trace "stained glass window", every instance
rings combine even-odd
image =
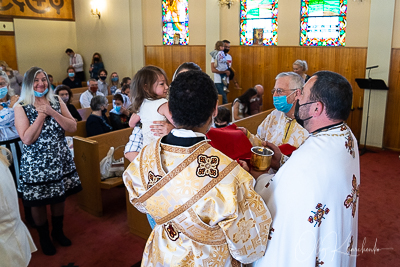
[[[301,0],[301,27],[300,46],[345,46],[346,26],[347,22],[346,18],[347,10],[347,0]]]
[[[278,12],[278,0],[241,0],[240,15],[240,45],[277,45],[277,34],[278,24],[277,20]]]
[[[184,45],[188,45],[189,41],[189,31],[188,22],[189,18],[188,11],[188,0],[162,0],[162,11],[163,33],[163,45],[171,45],[175,44]]]

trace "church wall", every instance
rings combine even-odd
[[[108,77],[115,71],[119,74],[120,80],[125,76],[133,76],[131,58],[132,54],[131,47],[131,33],[129,0],[121,0],[117,1],[104,1],[105,5],[101,10],[101,19],[90,17],[90,1],[75,1],[76,32],[78,51],[84,58],[85,62],[85,72],[88,79],[89,69],[93,53],[97,52],[101,54],[105,68],[108,72]]]
[[[396,0],[395,3],[394,18],[393,29],[393,33],[392,48],[400,48],[400,0]]]
[[[68,57],[65,53],[66,48],[70,47],[76,51],[77,45],[77,37],[75,27],[75,22],[69,21],[55,21],[43,20],[21,19],[14,19],[15,36],[17,59],[19,72],[23,75],[30,67],[35,66],[41,67],[48,73],[53,75],[55,82],[59,81],[61,82],[67,75]]]

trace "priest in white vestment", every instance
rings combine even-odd
[[[267,141],[277,146],[286,145],[291,145],[285,147],[289,150],[288,154],[300,146],[308,136],[308,131],[299,125],[294,117],[296,91],[302,88],[304,84],[304,79],[299,75],[293,72],[282,72],[276,76],[274,89],[272,90],[273,98],[273,103],[276,109],[271,112],[258,127],[256,136],[247,131],[247,135],[253,146],[262,146],[263,141]],[[284,160],[288,160],[286,156]]]
[[[352,88],[346,79],[337,73],[323,71],[315,73],[305,85],[302,92],[297,92],[297,100],[295,114],[297,121],[311,133],[305,141],[282,166],[280,160],[279,149],[268,144],[274,148],[275,154],[272,164],[278,171],[275,175],[263,174],[257,178],[256,191],[262,196],[271,212],[273,221],[269,236],[268,246],[265,256],[252,265],[255,266],[282,267],[307,266],[311,267],[318,266],[328,267],[347,266],[356,266],[358,211],[360,178],[359,157],[357,141],[350,129],[344,122],[348,117],[352,103]]]
[[[205,134],[213,123],[213,119],[217,114],[217,93],[213,82],[208,75],[200,71],[188,71],[178,75],[170,86],[169,109],[177,128],[166,136],[144,147],[122,176],[129,193],[130,201],[139,211],[150,214],[157,224],[147,241],[142,260],[142,266],[239,266],[243,263],[248,264],[260,259],[265,253],[271,221],[271,216],[263,200],[254,190],[255,179],[234,161],[208,144]]]

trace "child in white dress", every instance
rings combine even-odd
[[[166,121],[167,118],[173,124],[172,117],[169,111],[167,96],[169,86],[165,72],[162,69],[155,66],[145,66],[136,73],[132,81],[132,94],[134,101],[132,105],[132,111],[137,114],[132,115],[128,125],[133,128],[140,120],[142,124],[143,142],[143,147],[158,139],[159,137],[154,135],[150,128],[154,121]]]
[[[223,50],[224,50],[223,42],[221,41],[217,41],[215,45],[215,50],[213,50],[210,54],[214,60],[214,67],[219,71],[224,71],[228,70],[228,65],[227,60],[225,54]],[[223,74],[219,74],[221,78],[221,83],[223,83],[224,87],[224,91],[228,92],[227,85],[228,85],[227,80],[227,76],[224,72]]]

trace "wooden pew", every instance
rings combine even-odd
[[[75,106],[76,109],[81,109],[82,108],[80,103],[79,99],[73,99],[71,102],[71,104]]]
[[[223,107],[227,108],[231,113],[232,111],[232,103],[226,103],[228,104],[219,105],[219,107]]]
[[[78,98],[73,97],[72,102],[71,100],[71,104],[75,106],[76,109],[80,109],[82,108],[80,103],[80,99]],[[108,99],[108,103],[110,104],[112,103],[113,95],[109,95],[105,97]],[[80,98],[80,95],[79,96]]]
[[[222,95],[218,94],[218,102],[220,106],[223,102],[223,98]]]
[[[257,129],[258,127],[265,118],[271,113],[273,109],[269,109],[269,110],[264,111],[254,115],[238,120],[234,122],[238,127],[244,127],[252,133],[255,134],[257,133]]]
[[[79,88],[75,88],[71,89],[72,93],[74,94],[77,93],[75,94],[80,93],[81,93],[85,92],[88,88],[89,87],[83,87]]]
[[[87,136],[86,127],[86,120],[82,120],[77,122],[77,130],[74,132],[65,132],[65,136],[72,136],[70,137],[76,136],[85,137]]]
[[[71,100],[71,102],[77,100],[79,101],[80,97],[82,93],[73,93]]]
[[[74,136],[87,137],[86,127],[86,123],[87,117],[89,117],[91,113],[91,108],[87,108],[85,109],[78,109],[78,112],[81,114],[82,120],[77,122],[77,130],[74,132],[65,132],[65,135],[73,137]],[[109,120],[110,120],[109,116],[109,112],[112,108],[112,105],[109,105],[108,108],[106,115]],[[83,113],[83,117],[82,115]]]
[[[77,109],[78,112],[82,118],[82,121],[86,121],[87,119],[90,115],[92,111],[90,107],[89,108],[85,108]]]
[[[122,177],[116,177],[110,178],[104,181],[101,181],[100,168],[100,162],[107,154],[111,145],[115,148],[121,145],[125,145],[128,141],[129,137],[132,132],[131,128],[125,129],[87,138],[74,136],[74,159],[79,176],[82,184],[83,190],[78,195],[78,201],[80,208],[93,215],[99,217],[103,215],[103,210],[101,192],[102,189],[110,189],[123,184]],[[117,159],[123,156],[123,148],[119,148],[114,154],[114,158]]]

